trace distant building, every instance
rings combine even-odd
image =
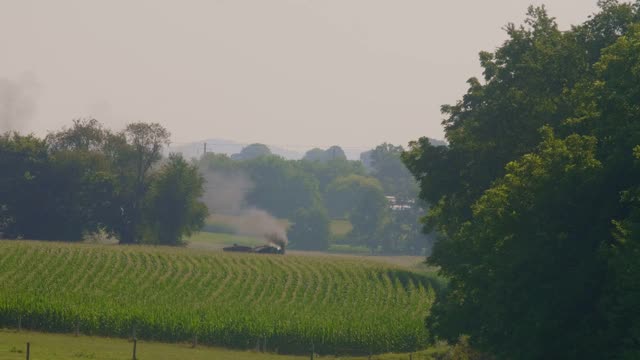
[[[389,204],[390,209],[394,211],[405,210],[411,209],[414,202],[415,201],[411,200],[407,203],[403,204],[398,203],[396,197],[394,196],[385,196]]]

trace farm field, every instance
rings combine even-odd
[[[344,354],[402,352],[425,348],[427,341],[424,319],[434,299],[429,278],[392,265],[355,258],[319,256],[236,254],[188,249],[130,246],[108,246],[21,241],[2,241],[0,248],[0,325],[15,328],[20,320],[22,327],[50,332],[73,332],[77,323],[82,334],[130,337],[134,326],[139,339],[187,343],[197,334],[199,343],[251,350],[260,342],[272,351],[304,354],[313,345],[317,353]]]
[[[21,360],[25,359],[26,343],[31,342],[31,359],[38,360],[57,360],[80,359],[107,360],[118,360],[131,359],[132,349],[132,341],[124,339],[87,336],[81,335],[77,337],[67,334],[53,334],[28,331],[0,330],[0,360]],[[138,342],[137,351],[137,358],[143,360],[172,360],[179,359],[202,360],[208,359],[225,360],[309,360],[309,355],[293,356],[242,350],[234,350],[202,346],[192,348],[190,344],[170,344],[154,342]],[[442,346],[418,352],[412,354],[412,359],[434,360],[436,356],[445,354],[448,349]],[[409,358],[409,354],[384,354],[372,356],[373,360],[405,360]],[[365,360],[366,356],[352,357],[317,356],[316,359],[351,360]]]
[[[427,269],[423,264],[425,259],[423,256],[401,255],[371,255],[367,253],[363,255],[359,254],[347,254],[332,252],[293,250],[287,249],[288,254],[322,257],[332,256],[339,257],[346,259],[355,259],[376,261],[413,269],[418,270],[423,270]],[[186,239],[188,248],[203,250],[221,250],[223,247],[235,244],[240,244],[250,246],[257,246],[265,244],[265,240],[260,238],[254,237],[219,233],[203,232],[199,232]]]

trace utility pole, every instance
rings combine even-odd
[[[204,144],[203,154],[206,155],[207,151],[207,144],[205,141]]]

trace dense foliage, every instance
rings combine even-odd
[[[237,160],[248,160],[271,155],[272,153],[271,151],[266,145],[258,143],[254,143],[247,146],[242,149],[240,153],[234,154],[231,157],[232,159]]]
[[[638,216],[640,109],[640,1],[633,4],[601,0],[601,11],[583,24],[562,33],[543,8],[531,8],[524,26],[507,25],[508,40],[494,52],[479,54],[485,80],[470,79],[468,92],[456,105],[442,106],[448,146],[432,146],[426,138],[413,143],[402,158],[420,183],[421,198],[434,205],[427,217],[427,229],[436,229],[441,236],[429,261],[451,280],[447,297],[438,301],[428,322],[437,335],[454,341],[460,334],[469,334],[472,345],[501,359],[531,359],[552,358],[575,359],[630,359],[640,357],[639,306],[640,284]]]
[[[353,227],[351,237],[359,244],[366,245],[372,249],[376,249],[380,242],[380,236],[385,225],[388,220],[389,207],[381,185],[375,178],[355,175],[336,178],[328,187],[327,192],[328,201],[332,209],[339,209],[339,216],[343,216],[349,219]]]
[[[170,341],[190,341],[196,334],[200,343],[251,349],[259,342],[271,350],[306,353],[313,347],[319,353],[360,353],[416,350],[425,347],[427,335],[422,319],[427,313],[434,296],[426,277],[373,262],[333,257],[277,256],[212,252],[205,253],[179,249],[74,245],[4,241],[0,246],[0,326],[16,326],[20,317],[23,327],[48,331],[70,332],[78,326],[81,332],[90,334],[129,337],[135,325],[137,338]]]
[[[402,146],[396,146],[392,144],[384,143],[371,150],[368,154],[371,171],[371,175],[378,179],[382,185],[386,195],[394,196],[398,204],[407,204],[416,199],[418,191],[417,183],[401,159],[401,155],[404,150]]]
[[[342,160],[346,162],[347,158],[342,148],[336,145],[337,146],[332,146],[325,150],[318,148],[314,148],[306,152],[304,156],[303,155],[303,160],[315,162],[315,161],[324,162],[335,160]]]
[[[424,234],[419,230],[420,219],[428,209],[428,204],[418,199],[418,183],[402,161],[401,156],[404,151],[404,147],[386,143],[384,143],[361,155],[361,160],[366,163],[370,174],[378,180],[383,188],[385,195],[389,196],[391,208],[387,221],[382,232],[382,249],[386,252],[399,252],[420,254],[424,248],[428,254],[434,237],[433,233]],[[444,144],[431,139],[427,140],[432,144]]]
[[[81,240],[84,235],[102,230],[118,238],[121,243],[137,243],[143,241],[154,243],[176,244],[181,242],[182,236],[201,227],[207,211],[197,200],[202,191],[202,180],[195,167],[187,164],[175,155],[158,172],[157,167],[162,158],[162,147],[168,143],[169,133],[159,124],[134,123],[117,133],[112,132],[93,120],[74,120],[73,127],[49,134],[44,140],[11,132],[0,136],[0,166],[4,169],[0,176],[0,232],[4,237],[34,239],[74,241]]]
[[[196,166],[188,163],[180,156],[171,154],[166,163],[155,173],[145,200],[145,228],[148,232],[145,237],[153,243],[169,245],[179,245],[183,238],[191,235],[202,228],[203,223],[208,213],[207,208],[203,203],[199,201],[203,194],[203,184],[204,180]]]
[[[277,156],[262,156],[247,160],[236,160],[223,154],[209,153],[199,159],[198,166],[206,176],[224,177],[227,182],[245,183],[246,189],[242,186],[224,186],[226,192],[246,192],[243,206],[262,209],[280,218],[286,218],[292,226],[289,230],[293,247],[326,251],[331,241],[340,245],[367,246],[373,251],[420,253],[426,246],[426,238],[417,226],[419,216],[424,213],[421,205],[410,199],[411,189],[405,189],[405,184],[413,186],[414,198],[417,191],[415,181],[401,162],[399,148],[384,144],[381,149],[395,149],[391,155],[379,155],[386,159],[376,161],[377,166],[385,169],[368,176],[360,161],[349,161],[340,157],[322,160],[286,160]],[[352,230],[349,234],[331,239],[327,229],[330,219],[346,219],[352,224]],[[391,204],[385,196],[385,187],[375,176],[379,175],[396,185],[389,185],[391,194],[402,193],[402,206],[398,206],[399,211],[392,211]],[[218,211],[237,212],[236,206],[228,206]],[[325,151],[333,151],[334,146]]]
[[[287,234],[291,247],[295,249],[308,250],[326,250],[329,248],[330,232],[330,223],[329,218],[324,208],[319,207],[315,207],[310,209],[299,209],[291,220],[293,224],[290,228]]]

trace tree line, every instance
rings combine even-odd
[[[383,143],[367,154],[368,162],[348,160],[339,146],[333,146],[325,150],[315,148],[308,151],[302,160],[286,160],[271,153],[267,146],[260,144],[250,144],[239,153],[231,155],[208,153],[198,159],[198,167],[204,172],[244,174],[251,180],[252,186],[246,197],[247,205],[263,209],[279,218],[290,220],[289,235],[290,247],[308,250],[327,250],[331,244],[366,247],[375,252],[420,254],[427,245],[429,238],[421,233],[418,220],[424,213],[426,207],[417,201],[417,183],[401,161],[402,147]],[[330,233],[330,221],[337,219],[348,220],[353,228],[348,234],[339,236]],[[395,198],[402,206],[393,209],[387,196]]]
[[[111,131],[94,119],[78,119],[69,127],[50,133],[44,138],[16,133],[7,133],[0,136],[0,167],[5,169],[0,176],[0,233],[7,238],[73,241],[80,241],[89,234],[100,232],[117,239],[122,244],[142,243],[182,245],[185,238],[202,228],[209,213],[203,201],[206,178],[202,175],[209,171],[239,173],[248,177],[252,184],[246,196],[246,205],[262,209],[279,218],[288,220],[291,245],[295,248],[310,250],[327,250],[331,244],[368,248],[374,252],[421,254],[429,238],[421,233],[418,220],[427,207],[417,200],[418,184],[401,161],[402,147],[384,143],[363,155],[363,161],[349,161],[339,146],[309,150],[302,160],[287,160],[272,154],[266,145],[252,144],[232,156],[208,153],[198,159],[186,160],[176,153],[164,158],[163,153],[170,140],[170,133],[159,124],[135,123],[120,131]],[[330,222],[335,219],[347,220],[352,228],[348,235],[331,234]],[[388,197],[395,199],[396,209],[392,207]]]
[[[204,181],[196,166],[176,154],[163,159],[162,148],[169,143],[170,133],[159,124],[135,123],[118,132],[109,131],[94,119],[75,120],[70,128],[51,133],[43,139],[34,136],[8,132],[0,137],[0,166],[3,170],[0,176],[0,231],[4,237],[47,240],[80,241],[87,234],[101,231],[116,238],[123,244],[141,243],[180,244],[184,237],[200,229],[207,215],[207,209],[199,199],[202,195]]]
[[[450,281],[447,295],[439,299],[426,322],[435,337],[454,341],[462,334],[470,335],[469,344],[494,359],[640,359],[640,104],[640,2],[627,3],[607,0],[599,2],[600,10],[587,21],[562,32],[543,7],[530,8],[524,25],[507,25],[508,39],[496,51],[479,53],[484,79],[470,78],[468,91],[457,104],[442,106],[447,146],[433,146],[425,139],[414,141],[402,159],[420,183],[420,197],[433,205],[425,219],[427,229],[436,229],[439,236],[428,262],[437,267]]]

